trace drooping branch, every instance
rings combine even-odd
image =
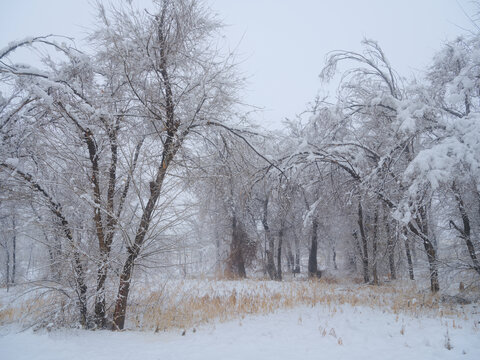
[[[74,273],[75,289],[78,299],[78,305],[80,316],[80,324],[85,327],[87,324],[87,300],[86,296],[87,290],[87,286],[85,282],[85,272],[84,267],[81,261],[81,257],[74,240],[73,236],[73,232],[68,221],[63,213],[61,204],[55,201],[51,195],[29,174],[20,170],[16,166],[1,162],[0,167],[12,171],[13,175],[17,175],[42,196],[46,200],[51,211],[60,222],[65,236],[69,242],[73,252],[74,263],[73,268]]]
[[[210,125],[220,127],[225,129],[240,139],[261,158],[267,162],[270,166],[276,169],[287,179],[288,179],[287,175],[284,173],[285,172],[270,160],[260,153],[249,141],[236,130],[223,124],[213,121],[208,121],[206,125]]]
[[[73,234],[68,222],[66,218],[62,212],[62,206],[54,200],[52,196],[35,180],[34,180],[33,176],[16,168],[15,166],[3,162],[0,163],[0,167],[6,169],[11,170],[13,175],[17,175],[42,196],[47,202],[50,209],[55,216],[59,219],[67,239],[73,242]]]

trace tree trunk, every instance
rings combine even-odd
[[[372,244],[373,246],[372,263],[373,281],[374,285],[378,285],[379,281],[378,282],[377,261],[377,244],[378,238],[377,240],[378,232],[378,207],[376,207],[374,215],[373,233]]]
[[[134,266],[134,262],[138,255],[137,251],[139,251],[138,246],[128,247],[128,256],[123,268],[120,278],[120,283],[114,312],[114,316],[113,320],[114,330],[121,330],[124,328],[126,313],[126,309],[130,286],[131,278]]]
[[[431,285],[431,290],[434,294],[435,293],[439,291],[438,268],[436,256],[436,252],[434,248],[432,243],[429,241],[425,241],[424,239],[424,246],[427,253],[428,260],[429,264],[430,275]]]
[[[358,209],[358,222],[363,248],[362,256],[363,266],[363,273],[364,281],[365,283],[369,283],[370,279],[369,278],[369,265],[368,250],[368,246],[367,239],[364,226],[363,215],[363,211],[362,206],[360,201],[359,200]]]
[[[317,230],[318,232],[318,220],[315,215],[312,220],[312,224],[311,245],[309,254],[308,269],[308,273],[309,277],[320,277],[321,275],[320,271],[318,271],[317,257],[318,237]]]
[[[219,274],[223,273],[223,270],[221,258],[221,244],[219,232],[217,226],[215,226],[214,234],[215,234],[216,257],[216,270],[217,274]]]
[[[10,283],[10,253],[8,245],[8,240],[5,244],[6,256],[6,282],[7,292],[9,291]]]
[[[334,245],[332,249],[333,254],[332,259],[333,259],[334,269],[337,270],[338,270],[338,268],[336,260],[336,250]]]
[[[154,181],[150,182],[150,196],[137,229],[134,242],[127,250],[128,256],[120,276],[120,280],[115,307],[113,319],[113,326],[114,330],[123,330],[125,322],[127,301],[129,293],[132,275],[135,261],[139,254],[149,228],[154,210],[161,191],[168,167],[182,143],[174,142],[174,136],[176,132],[176,127],[167,131],[168,136],[165,141],[161,164],[158,170]]]
[[[116,181],[116,164],[117,160],[116,143],[116,133],[113,129],[109,129],[109,136],[111,144],[111,153],[112,157],[109,172],[109,177],[106,214],[107,220],[105,226],[102,216],[102,202],[100,184],[100,172],[99,157],[97,145],[94,135],[90,129],[84,129],[83,138],[87,146],[92,169],[92,173],[90,177],[91,184],[93,189],[94,211],[93,221],[95,226],[99,249],[100,256],[97,265],[97,285],[95,297],[95,305],[94,309],[95,315],[95,323],[98,328],[103,328],[106,322],[105,315],[105,282],[108,270],[108,260],[110,253],[110,244],[113,237],[114,215],[113,203]]]
[[[119,127],[119,122],[112,127],[109,133],[111,157],[109,172],[109,178],[107,196],[107,218],[105,230],[97,231],[97,236],[99,243],[100,258],[97,267],[97,284],[95,300],[95,323],[98,328],[104,328],[106,324],[106,313],[105,284],[108,273],[108,263],[115,231],[116,222],[122,213],[124,205],[132,179],[132,175],[136,167],[141,148],[145,139],[143,138],[136,144],[132,166],[126,180],[120,196],[116,213],[114,207],[115,192],[117,179],[116,174],[118,155],[118,149],[117,138]],[[103,226],[101,221],[96,221],[102,218],[94,218],[97,228]],[[96,158],[96,148],[91,146],[88,148],[93,150],[92,158]],[[92,160],[92,169],[99,167]],[[100,194],[98,193],[98,202],[100,202]]]
[[[13,228],[12,247],[12,264],[11,283],[14,284],[15,284],[16,271],[16,222],[15,215],[13,215],[12,224],[13,222]]]
[[[299,239],[296,235],[295,240],[295,260],[294,271],[293,269],[294,274],[299,274],[300,272],[300,248]]]
[[[418,212],[419,214],[415,220],[418,227],[421,231],[418,231],[414,224],[411,221],[408,225],[410,230],[416,235],[422,239],[425,251],[426,251],[429,266],[431,289],[432,293],[435,293],[439,291],[438,267],[437,260],[437,256],[435,248],[433,244],[428,236],[428,225],[427,210],[424,204],[423,206],[419,207]]]
[[[282,253],[283,235],[284,231],[284,225],[282,221],[281,227],[279,232],[279,236],[277,252],[277,270],[275,279],[279,281],[283,280],[282,279],[282,263],[281,259]]]
[[[404,226],[403,232],[406,255],[410,280],[414,280],[414,274],[412,258],[410,248],[408,235],[406,226],[405,228]]]
[[[267,196],[263,203],[263,214],[262,223],[265,231],[265,235],[268,243],[268,249],[266,249],[266,254],[267,262],[266,266],[267,272],[271,280],[275,279],[276,275],[276,272],[274,260],[274,239],[271,233],[268,223],[268,204],[269,200]]]
[[[385,205],[383,209],[384,211],[384,220],[383,218],[385,229],[385,235],[387,239],[387,249],[389,264],[390,275],[390,279],[394,280],[396,279],[395,260],[395,244],[392,237],[388,214],[388,210]]]
[[[471,229],[470,220],[467,212],[462,198],[457,188],[455,183],[453,183],[452,187],[460,214],[461,214],[463,226],[463,229],[458,227],[453,221],[449,221],[460,234],[460,237],[464,240],[468,250],[469,255],[472,261],[473,268],[480,276],[480,263],[478,259],[476,254],[476,250],[472,241],[471,240]]]
[[[95,311],[95,323],[98,328],[104,328],[106,324],[106,311],[105,288],[105,283],[107,276],[108,267],[107,260],[108,262],[109,253],[102,252],[100,256],[100,264],[98,264],[97,277],[97,283],[94,313]]]
[[[287,254],[286,255],[287,265],[290,272],[294,273],[295,264],[295,260],[294,256],[292,252],[291,245],[290,241],[287,241],[286,244],[286,250]]]
[[[434,294],[439,291],[438,268],[436,251],[434,246],[429,237],[429,230],[428,221],[427,210],[426,206],[421,206],[419,213],[420,217],[416,219],[421,221],[419,222],[417,221],[423,235],[425,235],[423,241],[424,247],[426,251],[429,264],[430,275],[431,285],[431,290]]]
[[[86,299],[87,288],[85,280],[85,272],[81,263],[80,256],[77,250],[74,250],[74,276],[76,284],[77,298],[77,305],[79,312],[80,317],[79,321],[82,327],[87,327],[87,297]]]
[[[236,214],[232,218],[232,241],[231,243],[229,261],[228,259],[229,272],[235,277],[244,278],[246,277],[245,264],[243,254],[244,231],[241,224],[237,221]]]
[[[157,176],[157,182],[151,188],[151,195],[141,219],[133,244],[127,248],[128,256],[124,264],[122,272],[120,276],[120,280],[115,307],[113,320],[114,330],[121,330],[124,328],[126,312],[127,301],[129,293],[132,273],[134,267],[134,263],[139,254],[149,227],[154,208],[160,193],[160,189],[163,183],[163,179],[165,175],[166,169],[161,168]]]

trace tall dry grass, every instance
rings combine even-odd
[[[281,309],[287,309],[299,306],[324,306],[332,314],[342,310],[343,305],[356,307],[360,306],[389,312],[395,314],[406,314],[414,316],[464,316],[461,307],[441,303],[438,296],[421,292],[412,284],[407,285],[403,284],[378,286],[351,284],[337,284],[334,280],[323,279],[314,281],[303,280],[278,282],[255,280],[231,281],[201,280],[179,281],[168,281],[160,289],[153,291],[147,286],[137,286],[132,294],[127,313],[127,328],[151,331],[163,331],[171,329],[191,329],[200,325],[217,321],[223,322],[243,318],[248,315],[267,315]],[[0,304],[0,325],[15,322],[22,322],[26,324],[39,324],[45,326],[48,318],[57,318],[61,326],[68,326],[68,319],[73,319],[71,314],[61,314],[65,305],[61,297],[49,293],[49,296],[35,297],[24,301],[17,299],[13,304]]]
[[[361,306],[386,311],[396,314],[404,313],[414,316],[426,315],[433,316],[462,316],[461,308],[451,305],[441,304],[438,297],[427,293],[421,293],[413,286],[399,287],[389,286],[340,285],[325,281],[293,281],[278,283],[274,282],[250,280],[246,282],[236,282],[241,286],[236,286],[235,282],[215,281],[201,282],[198,287],[187,282],[181,282],[150,293],[145,297],[137,297],[129,308],[129,324],[131,328],[147,330],[162,331],[174,328],[183,329],[194,328],[199,325],[215,321],[223,322],[242,318],[248,315],[266,315],[281,309],[287,309],[299,306],[312,306],[323,305],[331,312],[341,311],[342,305]],[[139,293],[146,293],[149,289],[140,289]]]
[[[24,328],[37,327],[64,326],[68,326],[69,322],[74,322],[75,316],[72,303],[59,293],[40,290],[35,296],[26,297],[18,296],[13,301],[8,303],[4,301],[0,303],[0,326],[15,323],[21,324]]]

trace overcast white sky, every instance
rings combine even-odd
[[[395,68],[403,75],[408,77],[424,68],[442,43],[464,32],[462,28],[473,28],[464,12],[472,14],[474,6],[470,0],[206,0],[227,26],[224,32],[232,47],[240,43],[238,50],[242,60],[241,69],[249,78],[245,99],[247,103],[265,108],[261,114],[255,115],[258,122],[269,127],[279,126],[281,119],[291,117],[305,109],[305,104],[312,100],[322,86],[318,78],[327,52],[338,49],[359,50],[361,40],[365,37],[377,40],[383,48]],[[32,35],[58,34],[79,38],[84,37],[94,18],[94,11],[87,0],[0,0],[0,49],[13,40]]]

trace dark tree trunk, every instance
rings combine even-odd
[[[308,273],[309,277],[319,277],[322,275],[318,269],[317,258],[318,236],[317,231],[318,233],[318,219],[314,216],[312,220],[312,226],[311,243],[309,255],[308,268]]]
[[[277,252],[277,263],[276,280],[281,281],[282,279],[282,260],[281,262],[282,254],[282,248],[283,240],[284,226],[282,221],[281,227],[279,233],[278,245]]]
[[[9,291],[10,283],[10,251],[8,246],[8,242],[7,241],[5,245],[6,255],[6,282],[7,292]]]
[[[120,281],[118,290],[113,318],[113,326],[114,330],[121,330],[124,328],[126,313],[127,302],[135,260],[139,255],[149,228],[151,223],[152,216],[161,191],[168,167],[179,148],[181,143],[173,141],[177,128],[174,122],[170,122],[172,128],[167,131],[167,137],[164,144],[164,150],[162,156],[162,161],[154,181],[150,182],[150,195],[138,227],[133,244],[127,248],[128,256],[120,276]]]
[[[431,291],[434,293],[438,292],[439,290],[438,269],[437,256],[435,248],[432,242],[429,237],[429,230],[428,221],[427,210],[426,206],[422,206],[419,211],[420,217],[417,222],[419,226],[424,237],[423,241],[424,247],[426,251],[429,264],[430,275],[431,285]]]
[[[455,183],[453,183],[452,187],[457,203],[458,208],[462,218],[463,228],[458,227],[451,219],[450,223],[459,233],[461,238],[464,240],[468,250],[469,255],[472,261],[473,268],[480,276],[480,264],[476,254],[476,250],[472,241],[471,240],[471,230],[470,219],[467,212],[462,198],[457,188]]]
[[[80,317],[79,321],[82,327],[87,327],[87,296],[86,298],[87,291],[87,286],[85,280],[85,273],[82,263],[81,265],[80,257],[77,251],[75,249],[74,254],[74,276],[76,283],[77,299],[77,305],[79,312]]]
[[[429,264],[430,275],[431,285],[431,291],[434,293],[438,292],[439,290],[438,269],[436,256],[436,252],[433,245],[430,241],[425,241],[424,239],[424,246],[426,251]]]
[[[216,270],[218,274],[222,273],[223,268],[222,270],[221,251],[221,244],[219,232],[217,226],[215,226],[215,235],[216,255]]]
[[[138,255],[139,247],[134,245],[128,248],[128,256],[123,268],[120,278],[120,285],[118,290],[116,303],[114,312],[114,316],[113,320],[114,330],[120,330],[124,328],[126,313],[127,302],[128,298],[132,274],[134,266],[134,262]]]
[[[13,215],[12,224],[13,222],[13,228],[12,247],[12,264],[11,283],[14,284],[15,284],[16,271],[16,222],[15,215]]]
[[[106,252],[101,253],[100,264],[98,264],[97,277],[97,283],[94,313],[95,311],[95,323],[98,328],[104,328],[106,324],[106,311],[105,288],[105,282],[107,277],[109,250],[108,253]]]
[[[146,206],[138,227],[134,242],[127,250],[128,252],[128,256],[123,268],[120,278],[120,282],[116,302],[113,321],[115,330],[120,330],[124,328],[126,312],[127,301],[130,287],[131,279],[135,261],[139,254],[147,233],[151,220],[152,215],[162,187],[167,168],[165,160],[164,160],[154,183],[151,183],[151,195]]]
[[[97,283],[94,312],[95,312],[95,322],[98,328],[103,328],[105,324],[105,282],[107,274],[107,263],[109,255],[109,247],[102,215],[102,204],[100,184],[100,172],[99,157],[97,145],[94,135],[90,129],[84,129],[79,126],[83,133],[83,139],[87,146],[91,167],[91,174],[90,179],[93,191],[93,200],[95,205],[93,213],[93,221],[95,225],[95,231],[98,241],[100,256],[97,266]],[[109,207],[107,211],[110,218],[113,214],[113,208]],[[112,154],[112,161],[116,160],[116,154]],[[111,178],[109,184],[109,196],[111,191]]]
[[[393,280],[397,279],[396,278],[395,261],[395,244],[392,237],[388,214],[388,210],[385,205],[383,209],[384,211],[384,220],[383,218],[385,229],[385,234],[387,241],[387,250],[389,263],[390,277]]]
[[[392,239],[390,231],[389,226],[387,226],[387,247],[389,263],[390,277],[390,279],[394,280],[396,279],[395,258],[395,244]]]
[[[94,220],[97,227],[97,236],[99,244],[100,257],[97,266],[97,282],[94,311],[95,313],[95,323],[98,328],[104,328],[106,324],[106,310],[105,285],[108,274],[108,265],[112,243],[114,238],[116,222],[122,213],[125,201],[128,194],[133,172],[135,169],[144,139],[142,138],[136,145],[131,171],[128,175],[119,199],[118,206],[115,213],[114,204],[117,178],[116,173],[118,154],[117,136],[119,128],[119,122],[109,131],[111,158],[109,173],[109,178],[107,196],[107,209],[105,230],[103,227],[103,223],[100,216],[95,213]],[[98,164],[92,159],[96,159],[96,147],[89,146],[92,152],[91,158],[93,170],[98,169]],[[100,193],[95,192],[98,204],[100,202]],[[152,188],[155,188],[155,183]]]
[[[416,235],[422,239],[425,251],[426,251],[429,266],[431,289],[432,293],[438,292],[440,288],[439,285],[437,256],[436,251],[434,246],[428,235],[429,234],[428,223],[427,210],[425,205],[418,208],[418,215],[415,220],[419,230],[417,228],[411,221],[408,225],[410,230]]]
[[[243,253],[243,246],[245,235],[241,223],[239,223],[235,215],[234,215],[232,219],[232,240],[230,250],[230,254],[228,262],[229,272],[235,277],[241,278],[245,278],[246,274],[244,258]]]
[[[370,280],[369,277],[369,267],[368,246],[367,239],[364,226],[363,215],[363,211],[362,206],[360,201],[359,200],[358,209],[358,224],[360,232],[363,249],[362,251],[363,271],[364,282],[368,284]]]
[[[334,245],[332,249],[333,254],[332,259],[333,259],[334,269],[337,270],[338,270],[338,268],[336,260],[336,250]]]
[[[287,241],[286,244],[286,250],[287,254],[286,255],[287,265],[290,272],[294,273],[295,261],[294,256],[292,252],[290,241]]]
[[[414,280],[414,274],[412,258],[410,248],[408,235],[406,226],[403,230],[404,241],[405,245],[406,255],[408,267],[409,274],[410,280]]]
[[[294,274],[299,274],[300,272],[300,246],[298,237],[295,237],[295,260],[294,271],[293,269]]]
[[[377,261],[377,246],[378,238],[377,240],[378,234],[378,208],[375,209],[374,218],[373,230],[372,247],[373,252],[372,257],[372,263],[373,281],[374,285],[378,285],[379,281],[378,282]]]
[[[348,261],[349,269],[350,269],[355,272],[357,272],[358,271],[356,257],[355,253],[350,251],[348,254]],[[355,231],[353,234],[352,234],[355,240],[355,243],[358,244],[358,236]],[[358,245],[357,250],[357,252],[361,251],[360,247]]]
[[[104,328],[106,324],[106,311],[105,284],[108,273],[108,263],[115,231],[116,219],[115,215],[114,203],[117,181],[116,173],[118,156],[118,149],[117,136],[119,128],[118,117],[115,124],[109,130],[108,134],[109,136],[111,157],[109,171],[107,195],[107,207],[105,228],[101,231],[97,231],[99,243],[100,257],[97,269],[97,289],[95,303],[95,319],[97,327]],[[120,200],[117,217],[119,217],[121,213],[126,192],[123,191]],[[94,219],[98,227],[103,227],[103,223],[97,215]],[[95,197],[100,203],[100,193],[95,193]],[[128,179],[125,187],[127,192],[130,180]],[[135,156],[138,156],[137,151],[139,148],[137,144]],[[94,170],[96,167],[94,162],[92,162]],[[136,163],[136,159],[133,161]]]
[[[269,200],[267,196],[263,203],[263,215],[262,222],[267,240],[268,244],[268,249],[264,250],[266,251],[267,264],[266,265],[267,272],[271,280],[275,279],[277,273],[275,268],[274,257],[274,239],[271,233],[268,222],[268,204]]]

